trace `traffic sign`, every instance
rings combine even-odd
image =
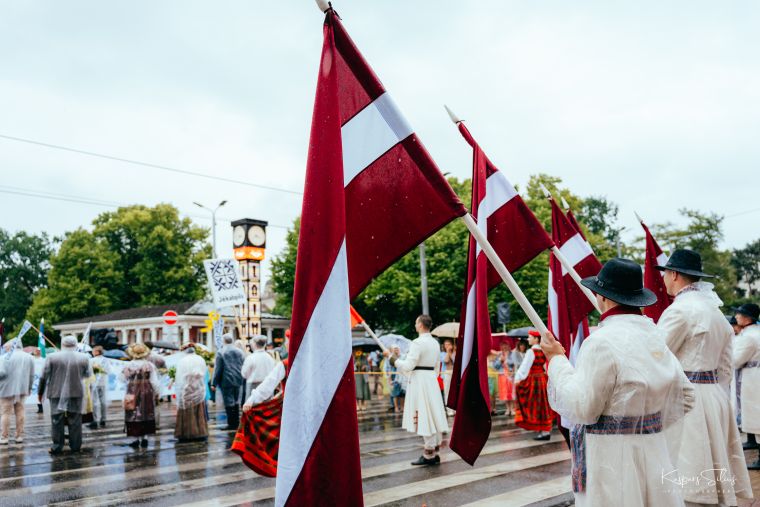
[[[172,310],[169,310],[163,313],[164,323],[167,325],[171,326],[176,324],[177,322],[177,312]]]

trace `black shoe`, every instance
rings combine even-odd
[[[434,459],[435,463],[436,464],[440,464],[441,460],[440,456],[438,455],[436,455]]]
[[[93,422],[88,425],[88,427],[91,429],[98,429],[98,424],[95,422]]]
[[[411,465],[423,465],[427,466],[434,465],[438,464],[440,461],[440,457],[438,461],[437,462],[435,458],[428,459],[423,456],[420,456],[416,461],[412,462],[411,461]]]
[[[147,448],[148,446],[148,440],[146,439],[142,439],[140,443],[140,446],[143,448]]]
[[[760,459],[759,459],[754,462],[748,465],[747,464],[747,469],[750,470],[760,470]]]
[[[760,446],[756,443],[758,442],[752,442],[748,441],[743,444],[743,450],[751,450],[760,448]]]
[[[539,435],[533,438],[533,440],[542,441],[546,441],[550,440],[551,436],[550,434],[545,434],[543,435]]]
[[[140,441],[139,439],[134,441],[129,444],[128,445],[133,448],[136,449],[140,447]]]
[[[62,450],[58,450],[51,448],[50,448],[48,452],[51,456],[57,456],[63,454],[63,452]]]
[[[106,426],[106,422],[100,422],[100,428],[105,428]]]

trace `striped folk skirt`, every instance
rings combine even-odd
[[[519,427],[532,431],[551,431],[553,422],[555,415],[551,409],[548,400],[547,390],[548,378],[545,372],[536,373],[531,372],[528,377],[516,386],[515,424]]]

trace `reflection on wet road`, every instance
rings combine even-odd
[[[149,505],[154,506],[273,505],[274,480],[258,476],[245,467],[237,456],[228,451],[234,433],[219,429],[225,424],[214,419],[224,411],[212,406],[209,442],[177,443],[173,435],[175,407],[163,402],[158,434],[150,439],[149,448],[135,450],[126,445],[131,441],[122,431],[123,417],[118,403],[110,406],[108,427],[96,430],[85,429],[82,453],[50,457],[47,452],[51,442],[48,416],[38,416],[32,407],[27,410],[27,441],[22,445],[11,444],[0,448],[0,506],[53,505],[72,506]],[[550,442],[534,442],[531,434],[516,428],[504,416],[496,418],[492,435],[476,467],[470,467],[447,449],[443,451],[441,465],[429,468],[419,468],[409,465],[421,453],[421,439],[400,429],[401,416],[386,412],[387,402],[374,400],[369,411],[360,415],[360,433],[365,499],[365,505],[461,505],[488,499],[498,500],[498,505],[521,505],[536,502],[540,505],[564,505],[571,501],[568,476],[569,454],[558,434]]]

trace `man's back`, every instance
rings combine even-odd
[[[257,349],[252,354],[245,358],[242,370],[242,374],[248,383],[261,383],[266,377],[274,368],[276,363],[272,357],[263,349]]]
[[[83,379],[88,376],[89,360],[86,355],[72,351],[63,350],[47,356],[42,378],[45,393],[48,398],[82,398],[84,394],[84,388]]]
[[[236,387],[242,385],[243,381],[242,372],[242,368],[245,358],[243,352],[231,345],[227,345],[218,352],[218,359],[215,371],[214,380],[214,385],[225,387]]]
[[[12,352],[11,355],[0,358],[0,391],[0,398],[23,396],[28,395],[32,386],[34,375],[34,361],[32,356],[19,349]]]

